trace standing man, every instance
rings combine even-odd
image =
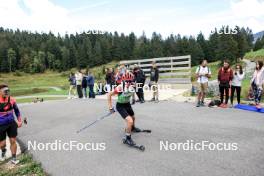
[[[198,84],[199,91],[197,99],[197,103],[196,107],[205,106],[204,103],[204,99],[206,95],[208,88],[209,77],[210,79],[211,77],[211,71],[209,67],[207,65],[207,60],[203,60],[201,63],[201,64],[196,70],[196,76]]]
[[[15,99],[10,96],[9,93],[10,91],[7,85],[3,84],[1,85],[0,86],[0,147],[2,152],[1,157],[1,161],[4,161],[6,156],[6,134],[9,138],[10,142],[10,148],[12,155],[11,163],[15,165],[19,163],[19,160],[16,159],[17,146],[16,144],[17,128],[20,128],[22,125],[22,119],[17,105]],[[17,121],[15,121],[14,114],[13,116],[14,111],[17,118]]]
[[[220,107],[225,108],[227,108],[228,107],[229,93],[230,86],[233,79],[233,71],[230,67],[230,65],[228,61],[226,60],[225,59],[223,67],[220,68],[218,72],[218,78],[220,94],[221,103]],[[224,95],[225,97],[225,103],[224,100]]]
[[[153,92],[153,99],[152,97],[151,101],[155,101],[158,102],[159,100],[158,85],[159,74],[159,70],[158,69],[155,61],[152,62],[152,67],[150,71],[150,85],[151,89]]]

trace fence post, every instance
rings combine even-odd
[[[173,57],[171,57],[171,74],[173,71]]]

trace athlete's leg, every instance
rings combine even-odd
[[[4,161],[5,160],[6,150],[7,152],[6,147],[6,140],[4,140],[0,141],[0,143],[1,152],[3,152],[1,154],[0,161]]]
[[[5,149],[6,147],[6,140],[2,140],[1,142],[0,140],[0,146],[1,150]]]
[[[6,148],[6,127],[4,126],[0,126],[0,148],[2,152],[1,160],[2,162],[5,158]]]
[[[10,148],[12,155],[12,157],[16,157],[17,147],[16,141],[16,137],[13,137],[9,139],[10,141]]]
[[[132,116],[128,116],[125,118],[127,127],[126,128],[126,135],[131,135],[132,128],[134,124],[134,121]]]
[[[133,120],[133,124],[132,127],[136,126],[135,125],[135,116],[133,116],[135,115],[131,116]]]

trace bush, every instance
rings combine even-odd
[[[23,73],[19,71],[15,71],[15,73],[13,73],[13,75],[19,77],[23,76]]]

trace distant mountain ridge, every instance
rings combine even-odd
[[[253,35],[254,37],[254,44],[257,40],[257,39],[262,37],[263,35],[264,37],[264,30],[262,31],[257,33]]]

